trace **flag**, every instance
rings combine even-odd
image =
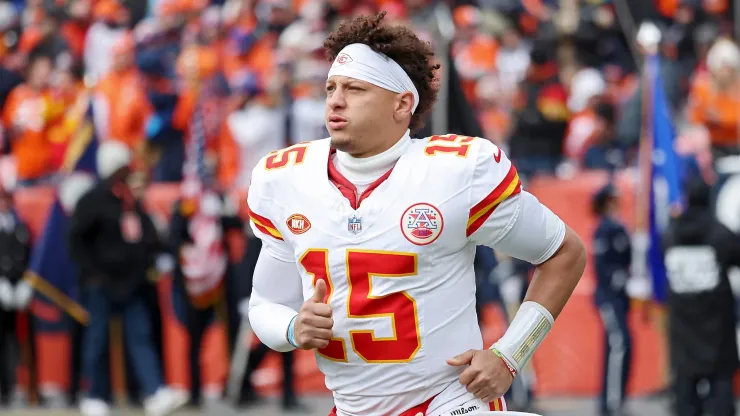
[[[668,225],[671,216],[682,208],[683,198],[680,177],[680,161],[674,149],[674,143],[675,133],[670,106],[666,94],[660,68],[660,56],[655,55],[647,57],[646,66],[646,71],[649,82],[651,95],[650,100],[650,132],[651,146],[647,147],[651,157],[645,159],[650,161],[650,178],[648,235],[647,264],[652,281],[654,300],[661,304],[665,301],[667,293],[667,276],[663,257],[661,235]]]
[[[213,166],[207,164],[206,153],[211,141],[218,137],[220,124],[220,103],[217,77],[205,80],[197,98],[190,124],[189,150],[185,165],[183,193],[179,202],[180,210],[178,214],[187,218],[187,231],[193,243],[183,243],[178,248],[180,269],[184,277],[186,290],[192,303],[199,308],[210,306],[222,298],[223,281],[228,263],[223,240],[211,238],[214,229],[222,231],[220,213],[215,213],[202,207],[222,203],[220,196],[215,189]]]
[[[85,117],[87,119],[81,125],[79,129],[74,136],[70,139],[61,168],[62,173],[83,172],[93,175],[97,178],[96,157],[98,142],[93,123],[94,118],[92,106],[89,107]]]
[[[88,318],[87,313],[79,304],[79,295],[77,289],[78,273],[76,265],[71,259],[67,245],[67,230],[70,214],[66,212],[57,193],[42,232],[31,253],[29,266],[25,278],[37,292],[36,311],[35,315],[53,326],[62,319],[51,319],[53,314],[45,313],[54,310],[50,306],[55,305],[80,322],[85,324]],[[97,176],[96,169],[96,152],[98,143],[93,126],[92,109],[90,108],[78,132],[70,140],[61,169],[65,175],[90,175],[93,179]]]
[[[30,265],[25,277],[39,294],[40,301],[48,305],[50,302],[58,306],[77,320],[81,322],[87,322],[87,314],[78,303],[79,299],[76,286],[77,276],[77,268],[70,258],[66,242],[66,234],[68,218],[58,199],[53,204],[41,237],[34,246],[31,256]],[[50,323],[59,322],[61,317],[52,317],[40,312],[39,316]]]
[[[195,179],[204,186],[211,186],[214,179],[214,167],[209,164],[206,157],[209,149],[220,134],[222,118],[221,108],[223,104],[223,99],[227,92],[224,80],[219,76],[214,76],[203,80],[199,90],[196,94],[196,99],[189,127],[189,141],[186,156],[183,176],[191,180]]]
[[[191,133],[191,152],[192,162],[195,166],[195,173],[201,183],[205,183],[209,182],[210,173],[207,168],[205,160],[207,131],[205,116],[206,107],[201,98],[196,104],[192,118],[190,127]]]

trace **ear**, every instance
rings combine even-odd
[[[414,105],[414,97],[412,93],[408,91],[398,94],[396,97],[395,114],[396,118],[402,119],[406,117],[411,117],[411,113],[413,109]]]

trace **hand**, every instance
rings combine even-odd
[[[33,289],[26,281],[21,281],[16,285],[15,290],[14,302],[16,310],[25,310],[30,303],[33,296]]]
[[[157,272],[161,274],[165,274],[170,273],[174,270],[176,265],[174,256],[170,254],[159,254],[156,258],[155,263],[155,267]]]
[[[301,308],[294,324],[294,337],[296,345],[300,348],[307,350],[317,348],[323,348],[327,346],[333,335],[332,329],[333,325],[332,312],[331,306],[325,303],[327,291],[326,281],[322,280],[317,280],[315,287],[315,292],[311,299],[305,302]]]
[[[652,293],[652,283],[649,278],[643,275],[633,276],[627,279],[625,287],[625,291],[630,298],[641,300],[650,300]]]
[[[242,319],[244,319],[248,320],[249,318],[249,306],[250,298],[248,297],[240,301],[238,305],[238,310],[240,315]]]
[[[502,396],[509,388],[513,381],[513,377],[504,362],[490,350],[469,350],[464,353],[453,358],[447,360],[447,364],[453,366],[469,365],[460,375],[459,379],[461,384],[466,386],[467,391],[473,393],[475,397],[486,403],[490,403]]]
[[[13,309],[13,298],[14,296],[13,287],[7,278],[2,277],[0,280],[0,306],[2,309],[9,310]]]

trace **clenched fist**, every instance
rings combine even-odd
[[[299,348],[308,350],[316,348],[323,348],[327,346],[333,335],[332,329],[333,325],[332,312],[331,307],[325,301],[327,290],[326,281],[317,279],[314,295],[307,301],[302,306],[294,323],[294,339],[296,344]]]

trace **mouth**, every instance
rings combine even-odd
[[[328,127],[332,130],[339,130],[345,127],[348,123],[347,119],[343,117],[336,115],[329,115],[328,119],[327,117],[327,121]]]

